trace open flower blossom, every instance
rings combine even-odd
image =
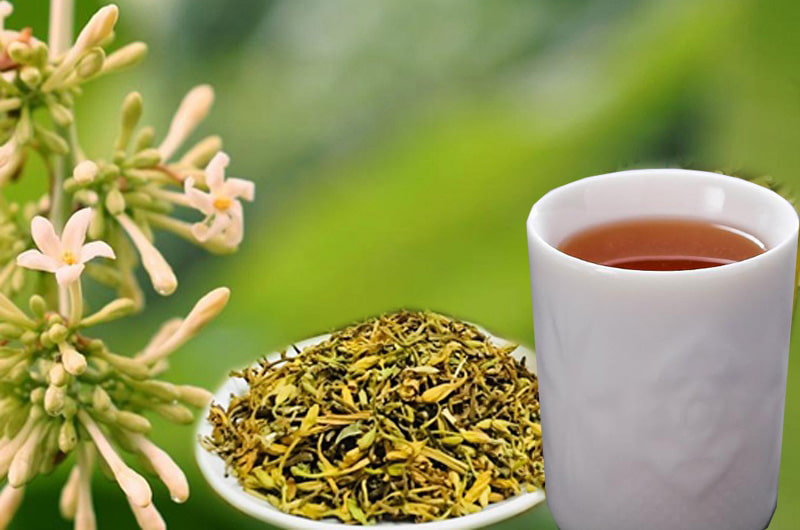
[[[187,199],[190,205],[206,215],[204,221],[192,225],[192,233],[201,242],[207,241],[221,234],[224,238],[226,243],[232,247],[238,246],[243,237],[243,226],[244,222],[242,208],[239,197],[251,202],[254,198],[255,188],[254,182],[236,178],[225,178],[225,169],[229,163],[229,157],[223,152],[219,152],[211,159],[206,168],[206,184],[209,190],[205,192],[195,187],[195,180],[190,177],[185,180],[184,188]]]
[[[26,268],[54,273],[59,284],[65,286],[79,279],[87,261],[97,257],[115,259],[114,250],[104,241],[94,241],[84,244],[88,228],[94,214],[92,208],[84,208],[74,213],[66,222],[61,238],[57,235],[51,222],[46,218],[39,216],[34,217],[31,224],[31,233],[38,250],[32,249],[21,253],[17,258],[17,264]]]

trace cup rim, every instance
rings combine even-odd
[[[533,204],[526,222],[529,243],[534,241],[551,253],[577,266],[581,266],[604,272],[627,276],[645,276],[674,277],[701,276],[734,273],[748,267],[757,267],[762,261],[770,259],[772,255],[778,253],[796,240],[800,223],[797,210],[790,202],[776,192],[765,187],[743,179],[720,173],[706,171],[675,168],[651,168],[645,169],[625,170],[581,178],[550,190],[541,197]],[[697,269],[675,270],[644,270],[620,268],[596,263],[572,256],[560,250],[544,238],[534,226],[537,217],[546,203],[589,182],[612,180],[637,176],[644,177],[648,175],[663,175],[670,174],[714,180],[727,186],[739,186],[750,189],[775,202],[777,207],[791,210],[791,226],[787,231],[787,235],[776,244],[768,247],[763,253],[753,257],[720,266]]]

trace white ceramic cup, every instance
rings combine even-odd
[[[761,530],[767,526],[776,506],[798,233],[798,216],[790,203],[771,191],[747,181],[714,173],[672,169],[617,172],[576,181],[547,193],[533,207],[527,222],[540,393],[548,505],[562,530]],[[733,226],[759,238],[769,249],[757,257],[719,267],[680,271],[643,271],[612,268],[574,258],[556,249],[564,238],[587,227],[617,220],[656,216],[702,219]]]

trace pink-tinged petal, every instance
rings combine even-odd
[[[35,270],[39,270],[47,272],[55,272],[59,265],[53,258],[42,253],[37,250],[32,249],[21,253],[17,258],[17,264],[22,267]]]
[[[194,180],[190,176],[184,183],[184,191],[187,199],[191,206],[202,212],[204,215],[209,215],[214,211],[212,195],[202,191],[194,187]]]
[[[83,264],[75,264],[71,265],[65,265],[58,268],[55,272],[58,284],[62,286],[66,286],[78,280],[85,267]]]
[[[81,263],[85,263],[96,257],[101,257],[111,259],[115,259],[116,257],[112,247],[103,241],[93,241],[84,245],[81,250],[79,260]]]
[[[94,214],[93,208],[84,208],[74,213],[67,221],[62,234],[62,238],[61,242],[63,251],[71,252],[75,256],[80,255],[81,249],[85,240],[87,231]]]
[[[202,242],[206,242],[208,239],[207,235],[208,233],[208,227],[205,221],[202,222],[194,223],[191,228],[191,232],[198,241]]]
[[[31,231],[32,237],[37,247],[46,255],[54,259],[60,259],[61,253],[61,242],[56,234],[53,226],[49,220],[41,216],[37,216],[33,218],[31,225]]]
[[[224,182],[225,170],[229,163],[229,159],[228,155],[221,151],[213,157],[206,167],[206,183],[212,194],[216,194],[221,189]]]
[[[225,231],[225,236],[226,242],[229,246],[234,247],[238,246],[242,242],[244,231],[244,220],[242,206],[239,201],[235,201],[228,212],[229,218],[229,224]]]
[[[248,201],[253,201],[255,192],[255,183],[249,180],[234,178],[228,178],[223,185],[223,189],[226,196],[232,198],[242,198]]]
[[[215,237],[220,234],[227,229],[231,222],[230,218],[224,214],[216,214],[213,218],[206,234],[207,239],[211,239]]]

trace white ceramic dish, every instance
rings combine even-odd
[[[309,530],[341,530],[345,528],[354,528],[335,519],[316,521],[282,512],[267,502],[245,492],[233,476],[226,476],[225,464],[221,458],[205,450],[199,443],[200,438],[210,435],[213,426],[207,421],[208,407],[204,412],[197,428],[197,442],[195,448],[195,454],[200,469],[208,483],[224,500],[237,509],[257,519],[281,528]],[[529,493],[524,493],[501,502],[492,504],[477,513],[436,522],[416,523],[379,523],[371,527],[386,527],[395,530],[409,529],[422,530],[464,530],[484,527],[510,518],[527,511],[543,502],[545,498],[544,491],[539,490]],[[243,380],[229,377],[215,393],[213,401],[227,408],[231,395],[240,395],[247,391],[247,385]],[[527,367],[535,372],[536,368],[534,353],[530,350],[519,346],[515,352],[517,358],[525,357]],[[300,349],[327,339],[328,335],[323,335],[294,343]],[[499,346],[508,342],[482,330]],[[280,355],[276,352],[267,356],[268,359]]]

